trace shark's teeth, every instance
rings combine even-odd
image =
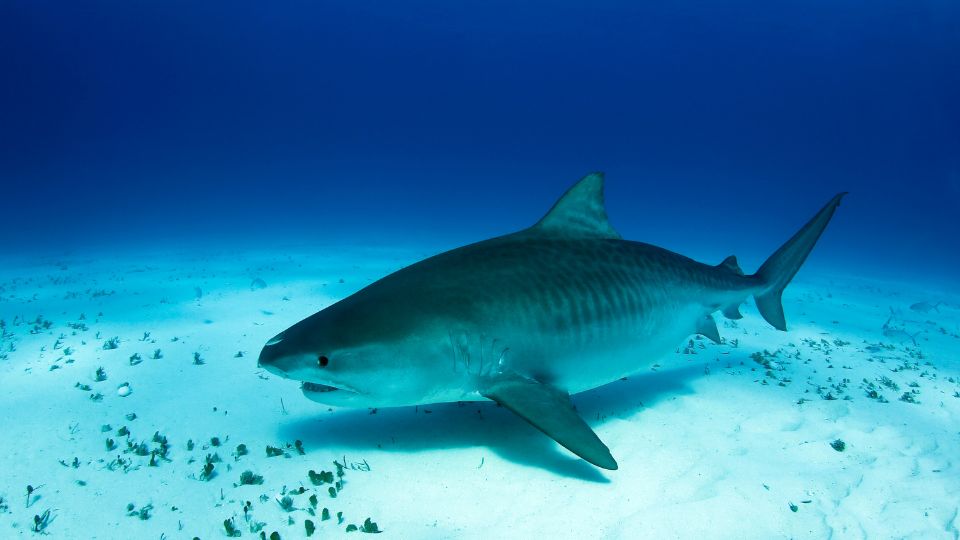
[[[318,392],[329,392],[334,391],[339,389],[335,387],[307,382],[303,382],[301,387],[303,391]]]

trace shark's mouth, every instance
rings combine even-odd
[[[303,382],[301,387],[304,392],[316,392],[320,393],[337,391],[342,389],[336,387],[308,382]]]

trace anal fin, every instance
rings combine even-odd
[[[592,430],[574,409],[568,394],[550,386],[516,374],[503,374],[494,378],[480,393],[486,397],[495,401],[513,412],[569,450],[593,465],[610,470],[615,470],[619,467],[607,447]]]
[[[727,306],[722,309],[722,313],[726,318],[734,320],[738,320],[743,318],[743,316],[739,309],[739,304],[732,304]]]

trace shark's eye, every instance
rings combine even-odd
[[[318,358],[318,363],[320,367],[326,367],[329,363],[329,359],[328,357],[324,355],[320,355]]]

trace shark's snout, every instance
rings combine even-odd
[[[283,341],[284,333],[280,333],[265,344],[260,353],[258,360],[258,366],[273,374],[280,376],[286,376],[285,371],[280,367],[278,361],[283,357],[279,344]]]

